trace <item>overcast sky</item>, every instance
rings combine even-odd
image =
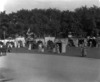
[[[21,8],[26,9],[30,9],[39,8],[44,9],[47,8],[45,9],[50,8],[56,8],[62,10],[68,10],[66,9],[70,10],[74,10],[76,8],[86,5],[88,7],[90,7],[94,5],[99,6],[99,0],[5,0],[5,2],[6,2],[4,6],[4,11],[5,9],[7,13],[12,12],[12,11],[15,12],[18,10],[23,9]]]

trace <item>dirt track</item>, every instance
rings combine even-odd
[[[10,82],[100,82],[99,77],[100,79],[100,60],[98,59],[85,58],[73,57],[63,56],[51,55],[35,54],[28,54],[20,53],[14,54],[16,53],[11,53],[6,56],[2,57],[0,57],[1,62],[0,60],[0,63],[4,62],[0,68],[2,72],[2,68],[2,67],[6,69],[3,70],[5,72],[4,76],[6,76],[8,78],[13,78]],[[6,73],[5,71],[6,70]]]

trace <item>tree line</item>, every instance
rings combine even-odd
[[[89,35],[90,36],[96,36],[100,34],[100,8],[96,6],[90,7],[82,6],[84,7],[77,8],[73,11],[65,10],[66,11],[61,11],[57,9],[31,9],[33,10],[22,9],[16,12],[13,12],[8,14],[7,15],[5,11],[0,13],[0,38],[4,38],[4,32],[6,38],[10,36],[14,36],[15,34],[26,35],[26,33],[29,27],[31,29],[31,33],[32,32],[38,37],[42,37],[50,35],[51,36],[59,37],[63,38],[67,37],[69,32],[73,32],[76,37],[84,37]]]

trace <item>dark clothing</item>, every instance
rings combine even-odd
[[[2,56],[6,55],[6,51],[7,49],[5,45],[0,45],[0,55],[2,55]]]
[[[85,45],[83,44],[81,47],[82,58],[83,57],[87,55],[87,50]]]

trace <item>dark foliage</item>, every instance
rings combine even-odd
[[[95,35],[100,34],[100,8],[96,6],[95,6],[88,8],[86,6],[84,7],[78,8],[73,11],[65,10],[67,11],[62,11],[55,9],[39,9],[27,10],[23,9],[18,11],[15,13],[6,14],[6,12],[1,12],[0,15],[0,38],[4,38],[4,31],[5,33],[6,38],[10,36],[14,36],[15,34],[24,35],[25,35],[29,27],[33,33],[38,37],[43,37],[48,35],[52,36],[61,37],[67,37],[69,31],[70,32],[74,32],[75,36],[81,36],[85,37],[87,35],[97,36]]]

